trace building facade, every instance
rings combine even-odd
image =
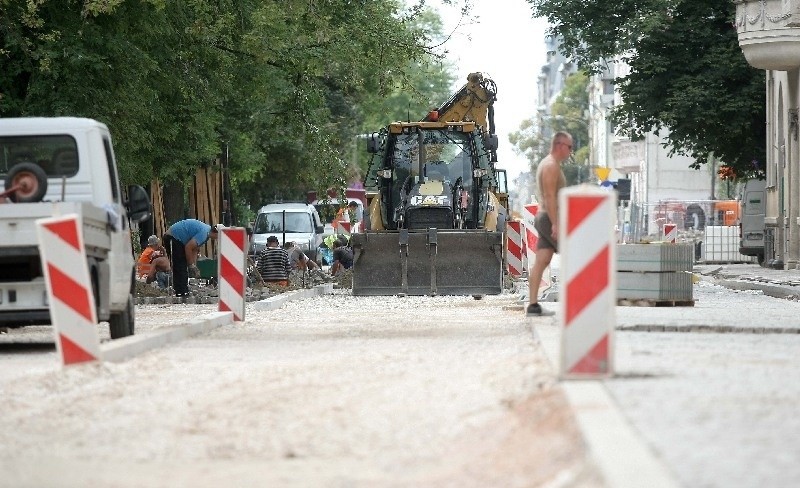
[[[800,104],[800,0],[732,0],[736,7],[736,17],[735,21],[740,46],[749,64],[765,71],[767,96],[766,173],[766,192],[767,206],[765,224],[765,260],[768,265],[786,269],[797,269],[800,265],[800,146],[798,142],[798,108]]]
[[[716,174],[708,164],[697,170],[690,167],[694,161],[691,157],[672,154],[664,146],[666,131],[662,130],[660,135],[649,133],[644,140],[634,141],[616,133],[608,117],[609,111],[621,101],[619,92],[615,90],[614,80],[628,76],[630,67],[619,59],[606,60],[604,71],[591,77],[589,88],[589,113],[591,148],[590,162],[593,166],[610,169],[608,179],[615,182],[624,177],[631,180],[630,203],[623,204],[627,210],[622,219],[631,224],[636,236],[628,236],[631,241],[647,235],[657,235],[661,232],[660,223],[654,210],[665,202],[707,202],[714,199],[713,190]]]

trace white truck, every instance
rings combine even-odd
[[[51,323],[36,229],[36,221],[41,218],[77,213],[81,216],[87,259],[99,321],[108,321],[112,340],[134,334],[135,261],[132,250],[130,224],[148,219],[151,215],[149,199],[143,187],[134,185],[128,188],[127,200],[123,200],[110,134],[106,125],[92,119],[65,117],[41,118],[0,118],[0,176],[4,181],[4,189],[0,193],[0,327],[10,328]]]

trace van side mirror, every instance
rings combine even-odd
[[[128,213],[128,216],[131,221],[138,223],[144,222],[150,218],[152,214],[150,199],[144,188],[138,185],[130,185],[128,188],[128,199],[123,203]]]
[[[324,226],[322,225],[319,225],[315,226],[315,232],[316,234],[320,234],[324,233]]]

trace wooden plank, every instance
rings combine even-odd
[[[153,209],[153,230],[155,235],[159,236],[163,236],[167,229],[165,218],[165,213],[163,197],[163,189],[158,178],[151,181],[150,187],[151,201]]]

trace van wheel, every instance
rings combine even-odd
[[[124,310],[120,312],[111,312],[109,319],[110,333],[111,339],[116,339],[132,335],[134,334],[135,308],[134,310],[133,296],[132,295],[128,297],[126,306]]]

